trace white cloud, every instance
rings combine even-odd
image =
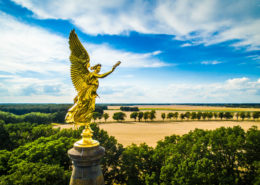
[[[158,84],[153,84],[153,86],[144,86],[129,84],[104,84],[100,90],[101,98],[96,101],[103,103],[112,103],[110,102],[119,103],[152,103],[150,102],[157,103],[221,103],[258,103],[260,100],[260,79],[253,81],[245,77],[241,78],[237,78],[229,79],[223,82],[213,83],[196,84],[188,83],[172,83],[165,86],[162,86]]]
[[[222,63],[223,62],[217,61],[202,61],[201,64],[208,65],[214,65]]]
[[[227,84],[230,85],[236,85],[234,86],[239,85],[241,84],[242,85],[250,80],[246,77],[241,77],[243,78],[235,78],[227,80]]]
[[[12,0],[15,2],[31,10],[37,18],[44,19],[50,18],[55,19],[64,19],[69,20],[84,32],[90,34],[126,34],[130,31],[135,31],[143,33],[159,33],[176,35],[175,39],[184,40],[189,40],[194,44],[198,44],[202,43],[208,45],[235,39],[241,40],[231,46],[237,47],[247,47],[248,50],[260,50],[260,36],[259,27],[260,21],[258,0],[249,1],[239,0],[226,1],[210,0],[193,1],[187,0],[158,0],[152,3],[144,0],[136,0],[132,1],[124,0],[99,1],[89,0],[90,1],[79,0],[75,1],[71,0],[42,1],[28,0]],[[183,46],[189,46],[184,44]]]
[[[162,51],[158,50],[159,51],[155,51],[151,54],[154,55],[158,55],[162,53]]]
[[[160,1],[159,5],[156,10],[157,15],[158,15],[162,24],[166,24],[173,30],[175,30],[176,38],[180,40],[192,40],[194,44],[204,43],[206,45],[214,44],[235,39],[241,40],[232,46],[236,47],[242,47],[246,46],[249,50],[258,50],[260,45],[260,39],[259,26],[260,20],[259,13],[259,9],[256,5],[258,1],[252,1],[250,2],[241,0],[237,1],[228,1],[206,0],[199,1],[179,0],[173,1],[169,0],[167,1]]]
[[[161,51],[157,51],[149,53],[145,53],[141,54],[139,53],[135,53],[117,50],[112,49],[108,46],[104,44],[103,45],[85,44],[84,44],[87,49],[89,52],[91,60],[91,64],[93,65],[99,63],[100,63],[105,66],[111,66],[115,64],[116,62],[120,60],[122,62],[120,66],[123,67],[132,67],[136,68],[145,67],[161,67],[169,65],[155,58],[152,57],[161,53]]]
[[[36,27],[30,26],[16,20],[12,17],[0,12],[0,28],[1,26],[0,35],[0,50],[1,66],[1,70],[6,72],[13,73],[21,71],[32,71],[41,73],[50,72],[48,71],[57,72],[62,72],[66,70],[66,62],[64,61],[68,56],[67,43],[65,39],[57,35],[49,33],[43,29]]]
[[[188,47],[193,45],[189,43],[185,43],[180,46],[182,47]]]
[[[159,103],[220,103],[258,103],[260,100],[260,79],[252,80],[246,77],[226,79],[226,81],[213,83],[185,83],[176,81],[175,83],[160,84],[155,82],[151,84],[145,83],[145,80],[141,79],[136,80],[134,76],[129,76],[123,75],[122,78],[111,80],[109,78],[105,80],[100,80],[100,87],[98,91],[100,98],[96,98],[98,103],[152,103],[150,102]],[[1,95],[0,102],[29,102],[33,103],[37,102],[42,103],[50,102],[57,103],[72,102],[75,92],[71,84],[67,84],[58,79],[52,80],[49,79],[45,80],[34,78],[20,78],[20,76],[13,76],[13,78],[6,78],[0,81],[0,89]]]
[[[18,21],[12,17],[1,12],[0,13],[0,28],[1,26],[0,35],[0,47],[1,71],[10,72],[32,71],[40,73],[55,72],[68,74],[69,70],[69,49],[66,38],[56,35],[38,27],[28,25]],[[97,45],[89,43],[84,45],[89,50],[91,58],[94,62],[104,63],[104,65],[113,65],[116,61],[121,60],[122,62],[122,67],[158,67],[165,66],[166,64],[152,57],[160,53],[160,51],[156,51],[154,52],[141,54],[117,50],[112,48],[107,45]]]
[[[0,102],[15,102],[19,97],[22,99],[17,102],[35,102],[37,98],[34,97],[42,98],[44,95],[49,98],[38,99],[39,103],[44,100],[48,102],[56,102],[55,97],[62,99],[59,97],[65,97],[64,102],[69,102],[66,98],[71,94],[71,102],[74,92],[73,87],[70,81],[69,68],[70,68],[69,55],[69,47],[67,43],[67,38],[58,35],[47,31],[39,27],[29,25],[19,21],[13,17],[0,11],[0,60],[1,67],[0,72],[0,85],[1,95]],[[92,66],[93,65],[98,62],[104,65],[105,69],[115,64],[119,60],[123,61],[120,67],[134,68],[151,67],[159,67],[167,65],[163,62],[155,58],[161,51],[156,51],[148,53],[135,53],[124,51],[114,49],[105,44],[100,45],[88,43],[84,43],[90,54]]]
[[[12,75],[8,77],[10,78],[1,79],[0,83],[1,87],[5,88],[9,93],[7,94],[10,96],[20,96],[22,95],[30,97],[32,95],[37,95],[52,94],[56,96],[60,96],[74,93],[73,88],[69,85],[63,82],[64,79],[59,78],[51,79],[43,79],[35,77],[23,77],[19,75]]]
[[[252,81],[245,77],[237,78],[229,79],[224,82],[220,83],[202,84],[196,85],[198,84],[173,84],[169,87],[169,91],[174,91],[172,98],[173,97],[185,101],[184,99],[186,98],[186,102],[210,102],[215,103],[219,102],[228,103],[245,103],[249,102],[256,103],[260,101],[260,94],[258,93],[260,89],[260,85],[259,81]]]

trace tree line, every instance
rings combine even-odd
[[[225,104],[221,103],[208,103],[210,104],[206,103],[189,103],[185,104],[171,104],[174,105],[186,105],[201,106],[206,106],[221,107],[225,107],[240,108],[260,108],[260,103],[246,103],[240,104],[242,103],[223,103]]]
[[[65,110],[60,111],[62,109],[59,109],[59,111],[54,111],[52,113],[38,112],[30,112],[31,110],[35,110],[30,107],[28,111],[22,111],[24,112],[29,112],[25,114],[21,115],[22,114],[17,114],[9,112],[0,111],[0,120],[1,120],[5,123],[12,123],[27,122],[41,124],[58,123],[64,123],[65,116],[68,110],[68,108]],[[104,112],[107,108],[106,106],[96,106],[95,109],[96,115],[97,113],[100,114],[102,116]],[[20,110],[20,106],[19,108],[16,110]],[[65,105],[62,105],[63,109],[64,108],[63,106]],[[56,107],[56,106],[57,105],[53,106]]]
[[[248,120],[258,120],[260,117],[260,112],[256,111],[254,112],[234,112],[236,113],[228,112],[183,112],[181,113],[177,112],[161,113],[161,117],[160,117],[163,121],[166,120],[243,120],[241,121]],[[145,122],[149,120],[152,121],[156,119],[156,112],[157,111],[153,110],[152,111],[140,112],[142,111],[136,112],[136,111],[131,113],[129,118],[134,119],[134,121],[145,121]],[[124,121],[127,117],[127,115],[123,112],[115,112],[112,116],[113,120],[118,121]],[[98,118],[99,119],[101,123],[101,120],[103,117],[106,123],[107,119],[111,116],[107,113],[104,113],[103,115],[97,112],[93,112],[93,118],[95,122]]]
[[[182,120],[186,119],[187,120],[211,120],[213,119],[218,120],[216,119],[224,120],[222,119],[228,120],[232,120],[236,119],[236,120],[240,119],[243,120],[248,119],[249,121],[252,117],[255,120],[259,119],[260,115],[260,112],[256,111],[254,112],[234,112],[236,113],[228,112],[191,112],[179,113],[177,112],[173,113],[171,112],[166,115],[165,113],[161,113],[161,118],[164,120],[166,118],[170,120],[173,118],[174,119],[178,119],[178,118]]]
[[[139,108],[137,107],[127,107],[121,106],[120,109],[122,111],[139,111]]]
[[[17,123],[26,122],[38,124],[48,124],[54,122],[64,122],[64,120],[65,114],[60,113],[62,112],[51,113],[47,113],[33,112],[22,115],[17,115],[12,113],[0,111],[0,120],[4,123]]]
[[[148,111],[143,113],[144,112],[134,112],[130,114],[130,118],[136,119],[135,120],[136,122],[137,118],[140,122],[143,118],[146,122],[149,118],[152,122],[156,117],[156,111],[153,110],[149,112]],[[98,118],[101,122],[102,117],[103,119],[104,117],[105,123],[109,117],[110,117],[108,113],[104,113],[103,115],[97,112],[95,112],[93,113],[93,117],[94,123]],[[124,112],[115,112],[112,117],[115,121],[124,121],[127,116],[126,115]]]
[[[21,115],[33,112],[50,113],[63,112],[67,112],[68,110],[72,105],[73,104],[0,104],[0,111],[9,112],[17,115]],[[107,110],[108,109],[106,105],[96,105],[96,112],[99,112],[103,114],[103,110]]]

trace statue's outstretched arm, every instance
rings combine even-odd
[[[103,78],[107,76],[113,72],[117,66],[119,66],[121,62],[119,60],[113,67],[111,71],[110,69],[110,71],[103,74],[96,74],[96,77],[101,78]]]
[[[103,74],[96,74],[96,77],[101,78],[103,78],[107,76],[113,72],[115,70],[113,69]]]

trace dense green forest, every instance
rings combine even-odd
[[[260,104],[258,103],[208,103],[210,104],[204,103],[189,103],[187,104],[180,104],[183,105],[188,105],[203,106],[210,106],[225,107],[230,107],[245,108],[260,108]],[[178,105],[177,103],[176,105]]]
[[[139,108],[137,107],[127,107],[121,106],[120,109],[122,111],[139,111]]]
[[[73,104],[3,104],[1,105],[0,106],[0,120],[1,120],[7,123],[14,123],[27,122],[40,124],[57,123],[64,123],[64,119],[66,114],[68,110],[72,105]],[[101,105],[97,105],[95,108],[95,112],[99,112],[102,116],[104,112],[104,110],[107,110],[107,106]]]
[[[144,143],[139,146],[133,145],[125,148],[106,132],[100,129],[96,124],[92,124],[95,139],[97,139],[106,150],[106,154],[101,163],[106,184],[118,184],[141,185],[146,184],[150,185],[159,184],[165,185],[174,184],[260,184],[260,131],[255,126],[246,131],[238,126],[231,128],[220,128],[212,131],[208,131],[197,129],[182,136],[172,135],[159,142],[155,148],[149,147]],[[78,130],[66,129],[62,130],[53,128],[50,123],[57,119],[57,112],[45,113],[28,113],[21,115],[12,114],[12,113],[1,112],[0,123],[0,185],[59,185],[69,184],[71,172],[71,162],[67,155],[67,151],[71,148],[74,142],[80,138],[82,127]]]
[[[50,113],[55,113],[59,112],[66,113],[68,109],[73,105],[71,104],[0,104],[0,111],[8,112],[20,115],[33,112]],[[107,106],[105,105],[96,105],[96,109],[95,112],[102,112],[103,115],[103,110],[107,110]]]
[[[102,105],[109,106],[129,106],[146,105],[186,105],[201,106],[205,106],[228,107],[246,108],[260,108],[260,103],[123,103],[125,104],[119,103],[112,103],[108,104],[104,104]]]

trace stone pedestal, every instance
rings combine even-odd
[[[71,178],[70,183],[70,185],[102,185],[104,184],[104,180],[100,165],[99,164],[101,159],[104,155],[105,154],[105,150],[104,148],[100,146],[88,147],[77,147],[75,146],[67,152],[72,161],[73,165],[73,169]]]

